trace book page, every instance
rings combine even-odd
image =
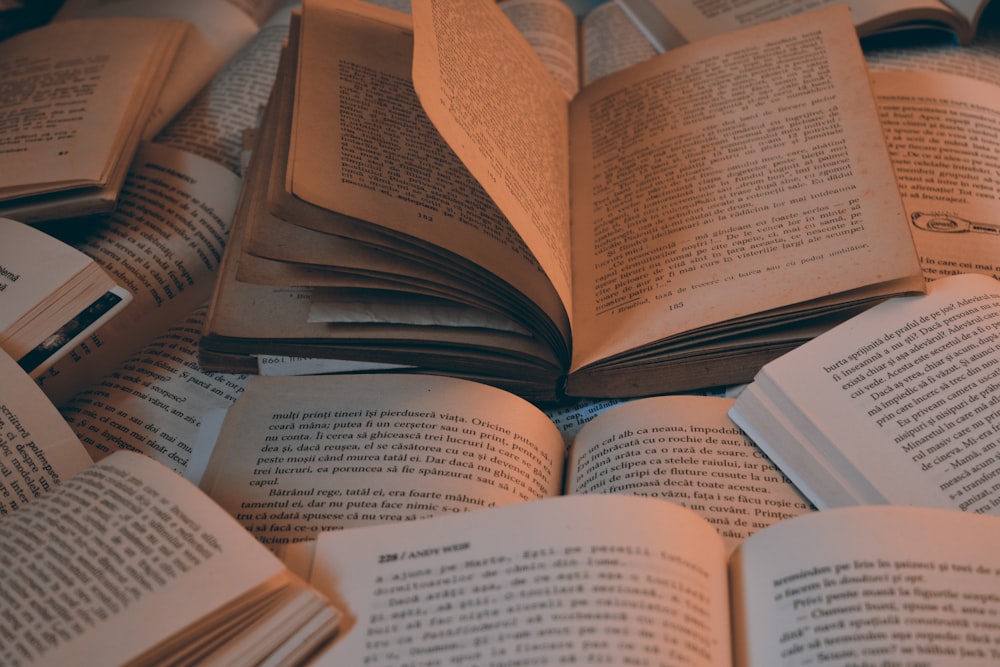
[[[0,233],[5,241],[0,253],[0,347],[16,361],[19,366],[34,377],[41,374],[80,341],[124,308],[131,299],[131,294],[119,286],[85,254],[58,239],[35,228],[7,218],[0,218]]]
[[[111,18],[58,21],[0,42],[0,61],[3,65],[4,83],[12,92],[6,101],[7,111],[0,153],[0,197],[7,199],[86,186],[107,186],[116,165],[132,156],[119,156],[130,136],[136,136],[141,127],[131,130],[135,122],[144,123],[153,102],[144,103],[152,86],[157,93],[170,62],[187,27],[182,22],[156,19]]]
[[[0,581],[5,605],[0,631],[5,638],[0,651],[0,662],[17,664],[26,660],[34,664],[123,664],[253,589],[273,588],[286,573],[285,566],[185,480],[142,455],[122,451],[78,473],[50,493],[0,520],[0,540],[4,545]],[[38,623],[39,614],[48,619],[44,626]],[[62,592],[53,593],[54,580]]]
[[[1000,612],[1000,601],[995,592],[1000,571],[996,559],[1000,543],[995,518],[922,508],[869,506],[818,512],[778,524],[747,539],[733,560],[734,663],[746,667],[767,667],[784,664],[995,666],[1000,658],[1000,634],[995,619]]]
[[[861,503],[914,504],[1000,514],[1000,486],[994,482],[1000,471],[1000,458],[995,451],[1000,424],[997,390],[1000,383],[1000,283],[983,275],[969,274],[935,280],[927,296],[898,298],[876,306],[764,367],[753,384],[736,401],[733,417],[819,507]]]
[[[694,329],[863,287],[884,285],[891,294],[901,287],[891,281],[902,280],[913,289],[922,289],[922,281],[856,36],[844,6],[689,44],[590,85],[572,102],[573,160],[574,370],[625,351]]]
[[[312,3],[303,14],[291,133],[287,148],[289,159],[282,187],[297,198],[324,210],[366,221],[361,233],[387,236],[399,251],[422,258],[432,253],[420,248],[426,242],[439,256],[434,263],[475,266],[475,271],[493,276],[466,282],[477,287],[491,280],[504,283],[500,290],[512,287],[543,309],[551,320],[561,322],[566,318],[559,298],[531,251],[482,185],[476,181],[427,116],[413,88],[412,36],[407,16],[361,3]],[[498,19],[523,42],[501,12]],[[278,212],[292,222],[305,215]],[[550,73],[542,73],[554,87]]]
[[[996,220],[996,203],[1000,195],[1000,185],[992,176],[1000,166],[1000,87],[959,76],[922,72],[873,72],[872,81],[904,205],[909,215],[914,240],[925,275],[931,279],[959,273],[982,273],[1000,279],[1000,225]]]
[[[581,84],[578,24],[575,14],[563,0],[503,0],[497,4],[528,42],[554,77],[569,99],[576,95]]]
[[[963,76],[995,85],[1000,75],[1000,42],[994,33],[983,31],[972,44],[957,45],[952,41],[933,42],[916,47],[906,43],[896,46],[882,46],[878,48],[866,50],[865,57],[871,72],[916,70]]]
[[[771,524],[811,510],[811,506],[784,475],[727,417],[733,399],[703,396],[662,396],[631,401],[599,414],[577,434],[568,460],[566,493],[620,493],[662,498],[689,508],[707,519],[720,532],[730,552],[749,535]]]
[[[60,412],[94,459],[99,460],[120,449],[138,451],[180,473],[188,473],[203,416],[210,411],[229,407],[242,392],[248,379],[246,375],[203,372],[197,362],[197,346],[206,307],[201,307],[176,324],[171,326],[107,375],[75,394],[71,400],[60,407]]]
[[[493,2],[460,2],[456,0],[437,0],[413,6],[414,44],[413,85],[430,120],[524,240],[560,296],[571,319],[571,286],[568,134],[567,99],[536,54]]]
[[[0,515],[9,514],[39,495],[55,487],[63,480],[92,464],[92,460],[81,443],[60,416],[56,409],[24,371],[5,353],[0,351],[0,458]]]
[[[582,18],[580,31],[581,49],[582,84],[586,85],[602,77],[653,57],[657,52],[646,36],[638,29],[633,21],[627,16],[618,3],[609,1],[595,7]]]
[[[162,129],[213,77],[222,67],[259,29],[248,10],[225,0],[174,0],[168,3],[153,3],[142,0],[71,0],[62,5],[53,20],[111,17],[172,18],[186,21],[192,27],[182,43],[144,131],[143,138],[149,139]]]
[[[967,23],[944,2],[937,0],[881,0],[874,2],[867,0],[812,0],[805,2],[798,0],[744,0],[740,2],[720,3],[705,0],[679,1],[671,0],[617,0],[627,6],[635,6],[636,15],[647,15],[650,11],[657,12],[665,18],[670,30],[690,42],[754,25],[841,3],[848,6],[859,33],[866,35],[912,21],[923,25],[935,21],[961,31],[964,37],[970,37]]]
[[[136,157],[115,213],[79,230],[72,244],[92,257],[101,267],[134,295],[131,303],[113,320],[76,347],[39,378],[39,384],[56,405],[60,405],[97,378],[101,378],[170,325],[179,321],[209,298],[240,187],[239,178],[222,167],[198,157],[162,145],[146,143]]]
[[[155,137],[154,141],[201,157],[226,167],[234,173],[240,174],[243,132],[258,125],[259,115],[268,98],[274,82],[282,43],[288,36],[291,8],[276,11],[268,21],[226,64],[212,79],[210,83]]]
[[[5,241],[0,253],[0,343],[13,325],[38,305],[55,296],[83,272],[93,262],[89,257],[67,244],[35,228],[8,218],[0,218],[0,233]]]
[[[537,408],[516,396],[488,386],[445,377],[373,374],[369,375],[251,378],[243,395],[229,411],[200,486],[262,542],[274,548],[314,537],[318,532],[426,517],[557,495],[561,486],[564,446],[557,429]]]
[[[412,522],[322,534],[317,541],[310,582],[341,605],[347,618],[340,637],[317,665],[402,664],[435,660],[438,664],[677,664],[720,667],[730,665],[729,620],[723,547],[712,529],[692,512],[659,500],[610,495],[561,497]]]

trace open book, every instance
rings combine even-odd
[[[1000,457],[997,453],[1000,426],[1000,281],[973,273],[932,281],[928,295],[890,300],[854,318],[765,367],[737,399],[730,415],[818,507],[873,503],[911,504],[996,514],[1000,505]]]
[[[3,546],[0,586],[3,613],[0,617],[0,663],[7,665],[110,665],[183,664],[300,664],[335,633],[340,613],[193,485],[159,463],[134,452],[117,452],[93,465],[82,446],[33,382],[0,352],[0,542]]]
[[[203,365],[213,370],[247,370],[268,355],[309,356],[409,366],[491,382],[533,398],[598,395],[633,396],[747,381],[757,367],[858,309],[894,294],[924,289],[881,131],[856,34],[845,9],[811,13],[679,49],[601,78],[568,101],[535,54],[494,3],[416,3],[411,35],[409,17],[363,3],[319,1],[305,3],[298,39],[294,34],[251,167],[201,345]]]
[[[25,224],[0,217],[0,237],[4,238],[0,251],[0,348],[17,361],[17,365],[36,378],[86,337],[122,310],[132,299],[131,293],[119,285],[89,256],[53,237]]]
[[[622,493],[666,498],[700,512],[720,531],[730,549],[759,528],[810,509],[795,489],[725,416],[733,399],[708,396],[653,397],[626,402],[597,415],[577,433],[570,447],[547,415],[523,399],[495,387],[448,377],[383,374],[299,377],[253,377],[227,414],[199,485],[259,539],[280,552],[285,545],[310,538],[324,530],[336,530],[484,508],[564,494]]]
[[[150,139],[160,131],[218,72],[259,29],[259,25],[274,8],[277,0],[254,0],[235,2],[228,0],[173,0],[169,2],[146,2],[130,0],[65,0],[52,20],[56,21],[85,18],[131,17],[180,19],[188,23],[190,28],[181,45],[144,130],[143,139]]]
[[[661,52],[700,39],[740,29],[748,26],[797,14],[807,10],[836,4],[845,0],[813,0],[807,3],[796,0],[753,0],[727,4],[698,3],[687,0],[615,0]],[[990,0],[847,0],[858,34],[862,37],[905,30],[944,30],[953,33],[960,43],[970,43],[975,36],[981,15]]]
[[[0,215],[26,222],[83,216],[111,211],[132,158],[188,26],[185,22],[169,19],[117,18],[95,18],[52,22],[0,42],[0,69],[4,88],[4,121],[0,128]]]
[[[315,664],[400,664],[437,659],[442,664],[574,664],[772,667],[779,665],[991,665],[1000,659],[993,620],[1000,608],[995,594],[1000,537],[995,518],[925,508],[889,507],[842,508],[800,516],[762,530],[746,540],[728,560],[718,536],[704,520],[688,510],[657,499],[604,495],[558,498],[412,522],[321,534],[311,552],[307,547],[288,561],[346,610],[342,634]]]

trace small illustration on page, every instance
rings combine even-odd
[[[911,215],[911,222],[915,227],[929,231],[947,233],[981,232],[993,235],[1000,235],[1000,224],[994,224],[971,221],[961,217],[945,213],[934,213],[916,212]]]

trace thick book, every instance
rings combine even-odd
[[[660,52],[693,41],[797,14],[810,9],[832,5],[844,0],[821,0],[805,3],[794,0],[751,0],[738,3],[720,4],[692,2],[687,0],[613,0],[624,10]],[[969,44],[975,37],[983,11],[989,4],[989,0],[898,0],[886,1],[855,0],[847,2],[860,37],[869,37],[906,31],[932,31],[949,33],[961,44]]]
[[[55,21],[0,42],[0,85],[4,85],[3,121],[0,125],[0,215],[31,223],[105,213],[113,209],[126,173],[179,48],[188,31],[188,24],[180,20],[115,17]]]
[[[0,352],[0,544],[4,545],[0,557],[0,664],[21,665],[302,664],[336,633],[341,613],[329,600],[290,571],[278,558],[192,484],[156,461],[135,452],[116,452],[96,463],[31,379]]]
[[[556,498],[407,523],[328,532],[287,560],[321,590],[340,601],[351,624],[314,664],[460,664],[493,665],[568,664],[772,667],[779,665],[991,665],[1000,659],[995,643],[997,554],[1000,544],[995,518],[936,509],[904,507],[858,507],[815,512],[778,523],[751,536],[728,559],[716,532],[696,514],[660,499],[603,495]]]
[[[89,256],[58,239],[23,223],[0,217],[0,237],[3,241],[0,251],[0,348],[17,361],[18,365],[33,377],[38,377],[88,336],[123,310],[132,300],[132,294],[118,283]]]
[[[633,396],[748,381],[758,367],[859,310],[891,295],[923,291],[923,281],[882,135],[857,35],[845,9],[810,13],[694,44],[598,79],[570,100],[494,3],[419,3],[410,18],[362,3],[307,1],[262,128],[249,174],[201,344],[203,365],[214,370],[253,370],[267,356],[317,357],[400,365],[487,381],[539,400],[562,396]]]
[[[996,450],[1000,428],[1000,282],[988,276],[970,273],[933,280],[928,295],[892,299],[850,320],[766,366],[735,401],[730,416],[818,507],[881,503],[923,505],[997,515],[1000,504],[1000,458]]]
[[[389,374],[297,377],[252,377],[224,418],[211,453],[201,450],[207,464],[199,485],[261,541],[278,551],[326,530],[342,530],[392,521],[404,521],[561,495],[621,493],[665,498],[701,513],[719,532],[730,550],[760,528],[812,509],[795,488],[726,417],[733,399],[698,395],[652,397],[623,402],[596,415],[571,437],[560,432],[551,416],[523,399],[493,386],[450,377]]]

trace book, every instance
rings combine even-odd
[[[1000,281],[980,274],[963,274],[934,280],[927,295],[894,299],[873,308],[765,366],[734,403],[729,415],[818,507],[883,503],[933,506],[996,515],[1000,497],[995,479],[1000,472],[1000,458],[996,455],[1000,419]]]
[[[95,18],[52,22],[14,36],[0,43],[0,65],[4,72],[4,86],[12,92],[5,96],[5,120],[0,132],[0,215],[31,223],[61,218],[81,217],[111,211],[129,165],[179,47],[189,27],[179,20],[128,18]]]
[[[0,253],[0,348],[16,360],[19,366],[34,377],[41,375],[82,340],[110,320],[132,301],[131,293],[115,282],[112,277],[87,255],[55,238],[23,223],[0,217],[0,235],[4,240]]]
[[[717,5],[669,0],[613,0],[618,3],[660,52],[706,37],[733,31],[747,26],[791,16],[808,10],[835,4],[837,0],[822,0],[806,3],[789,0],[753,0],[737,4]],[[974,40],[982,13],[989,4],[989,0],[895,0],[888,2],[847,1],[860,38],[908,31],[945,31],[960,43],[967,44]]]
[[[306,543],[286,561],[342,606],[345,616],[343,631],[314,664],[519,664],[709,665],[747,667],[786,665],[994,664],[1000,656],[995,646],[992,616],[997,612],[995,556],[1000,545],[996,518],[929,508],[865,506],[815,512],[789,519],[753,534],[728,558],[716,532],[695,513],[659,499],[610,495],[553,498],[412,522],[322,533],[313,546]]]
[[[57,21],[82,18],[127,16],[149,18],[179,19],[188,23],[190,27],[176,54],[169,73],[142,133],[143,139],[151,139],[178,113],[259,30],[259,24],[274,10],[275,0],[252,0],[246,4],[219,0],[176,0],[170,3],[156,2],[133,2],[129,0],[68,0],[62,3],[53,20]]]
[[[92,460],[67,424],[60,416],[55,407],[26,373],[8,354],[0,349],[0,377],[4,378],[0,386],[0,516],[10,513],[92,464]]]
[[[971,47],[909,49],[907,54],[875,53],[868,59],[877,63],[872,74],[872,83],[901,194],[925,277],[931,280],[960,273],[980,273],[1000,279],[1000,228],[993,224],[997,211],[997,187],[985,166],[1000,147],[993,130],[997,128],[995,119],[1000,110],[997,81],[986,74],[998,65],[997,42],[985,39]]]
[[[94,464],[79,441],[31,379],[0,352],[0,519],[0,558],[1,662],[6,665],[63,665],[67,663],[113,665],[192,664],[301,664],[336,632],[340,613],[327,599],[305,583],[193,485],[169,469],[139,453],[119,451]]]
[[[594,416],[575,434],[569,446],[549,415],[520,397],[492,386],[452,377],[389,373],[290,377],[252,376],[222,421],[212,450],[200,452],[206,463],[198,485],[257,538],[280,553],[289,545],[310,539],[323,530],[343,530],[392,521],[404,521],[567,494],[638,494],[668,499],[700,513],[720,532],[729,550],[763,526],[811,510],[798,492],[726,417],[733,399],[715,396],[663,396],[625,401]]]
[[[265,118],[243,197],[202,338],[200,362],[209,370],[246,372],[259,365],[258,355],[317,357],[401,365],[489,382],[540,401],[570,396],[638,396],[749,381],[756,368],[854,312],[894,294],[920,292],[924,284],[884,143],[856,34],[845,9],[810,13],[691,45],[599,79],[568,101],[525,41],[493,3],[414,7],[412,38],[407,16],[361,3],[307,2]],[[779,55],[787,35],[795,35],[816,70],[780,70]],[[400,108],[384,118],[353,111],[353,101],[371,95],[387,97],[362,109]],[[263,242],[296,225],[317,233],[280,243]],[[511,53],[508,67],[478,56],[487,52]],[[719,59],[728,59],[721,82],[709,76]],[[469,36],[463,46],[443,38],[453,31]],[[760,85],[752,103],[740,82]],[[497,117],[496,99],[511,104]],[[445,78],[461,71],[463,85]],[[444,161],[428,173],[430,157]]]

